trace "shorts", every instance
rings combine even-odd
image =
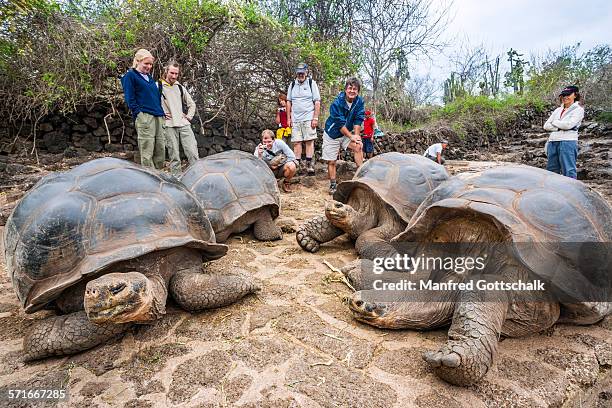
[[[322,159],[326,161],[332,161],[337,160],[340,149],[341,148],[345,150],[347,149],[351,141],[350,139],[344,136],[334,139],[328,136],[325,131],[323,134]]]
[[[303,142],[313,140],[317,138],[316,129],[312,129],[310,120],[306,121],[294,123],[291,129],[291,142],[295,143],[298,142]]]
[[[287,137],[291,135],[291,129],[290,127],[287,127],[283,128],[278,128],[276,132],[276,138],[281,140],[285,137]]]
[[[284,170],[286,165],[290,163],[295,163],[297,167],[297,164],[295,160],[288,160],[286,163],[281,166],[280,166],[274,170],[272,170],[274,175],[276,179],[280,179],[284,177]]]
[[[373,145],[372,138],[364,138],[362,139],[363,145],[363,152],[366,153],[372,153],[374,150]]]
[[[428,155],[425,156],[425,157],[435,162],[436,163],[438,163],[437,157],[432,156]],[[444,164],[445,162],[445,160],[442,156],[441,159],[441,163],[439,164]]]

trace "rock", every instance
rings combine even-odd
[[[97,123],[96,119],[90,116],[86,116],[83,120],[84,123],[91,128],[94,129],[98,127],[98,123]]]
[[[356,171],[357,167],[355,163],[351,161],[351,162],[340,160],[336,162],[336,166],[337,174],[340,175],[352,174]]]
[[[600,344],[595,344],[595,354],[597,359],[600,366],[608,367],[612,366],[612,345],[609,343],[604,343]]]
[[[39,131],[44,132],[50,132],[54,129],[52,124],[47,122],[48,123],[43,123],[38,126]]]
[[[117,144],[107,143],[104,146],[104,151],[111,152],[123,152],[124,150],[122,145],[121,144]]]
[[[101,137],[102,136],[106,136],[107,134],[106,128],[102,126],[97,128],[92,132],[95,136]]]
[[[73,158],[78,157],[78,152],[73,147],[69,146],[64,150],[63,155],[66,158]]]
[[[55,131],[47,133],[43,136],[42,144],[47,151],[51,153],[62,153],[68,146],[68,136],[61,132]]]
[[[80,141],[80,146],[88,151],[92,151],[99,152],[103,150],[103,147],[101,143],[99,138],[90,133],[81,136]]]
[[[82,124],[72,125],[72,130],[75,132],[87,132],[88,129],[86,125]]]

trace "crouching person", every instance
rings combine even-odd
[[[337,189],[336,176],[336,161],[341,147],[345,150],[350,149],[353,153],[357,166],[361,166],[363,161],[362,143],[360,135],[361,129],[365,116],[365,109],[363,100],[359,95],[361,82],[356,78],[350,78],[345,85],[345,90],[338,95],[330,107],[330,114],[325,124],[325,130],[323,136],[322,159],[328,162],[328,174],[330,181],[329,193],[333,195]]]
[[[180,146],[181,145],[190,165],[194,164],[198,159],[197,142],[191,126],[191,121],[195,113],[196,105],[188,91],[178,81],[180,65],[172,60],[166,66],[164,72],[165,76],[160,85],[162,96],[162,106],[165,114],[166,134],[166,144],[170,158],[170,170],[173,175],[178,177],[181,173]]]
[[[445,163],[445,159],[442,155],[443,151],[448,148],[448,141],[444,140],[440,143],[436,143],[428,147],[428,148],[423,155],[424,156],[437,163],[442,165]]]
[[[275,133],[271,130],[267,129],[262,132],[261,142],[256,148],[254,154],[257,157],[265,161],[271,169],[277,179],[284,178],[282,185],[283,192],[292,192],[291,181],[297,170],[297,161],[294,153],[284,141],[280,139],[275,139]]]

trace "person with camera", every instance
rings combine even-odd
[[[267,129],[262,132],[261,142],[256,148],[254,152],[255,156],[265,161],[272,171],[277,179],[284,178],[282,185],[283,192],[292,192],[291,181],[292,177],[296,174],[297,168],[297,162],[296,157],[290,147],[281,139],[275,139],[275,133],[271,130]]]

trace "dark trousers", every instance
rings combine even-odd
[[[426,155],[426,157],[435,162],[438,163],[437,157],[432,156],[430,155]],[[441,163],[439,164],[444,164],[445,162],[445,161],[444,157],[441,157]]]
[[[553,172],[576,179],[577,175],[576,163],[578,152],[578,145],[577,141],[556,141],[552,142],[548,142],[547,149],[547,155],[548,159],[547,164],[547,170]]]

